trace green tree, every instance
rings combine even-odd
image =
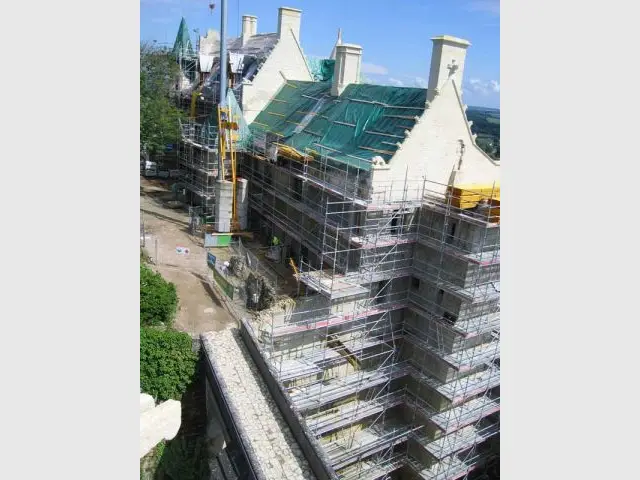
[[[171,282],[167,282],[160,274],[155,272],[145,264],[140,264],[140,323],[141,327],[163,325],[170,326],[174,318],[178,303],[178,297],[175,285]]]
[[[152,396],[159,402],[171,399],[179,400],[193,380],[196,370],[197,354],[192,351],[192,339],[187,333],[174,331],[142,327],[140,333],[140,383],[141,391]]]
[[[140,152],[145,151],[152,157],[164,152],[167,145],[176,143],[180,136],[179,120],[183,115],[174,102],[175,89],[180,73],[177,62],[170,52],[146,44],[142,44],[140,51]]]

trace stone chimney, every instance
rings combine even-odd
[[[297,9],[286,7],[280,7],[278,15],[278,29],[277,31],[279,40],[283,37],[290,28],[299,43],[300,41],[300,29],[301,15],[302,11]]]
[[[449,77],[453,77],[459,91],[461,91],[466,53],[467,48],[472,44],[466,40],[446,35],[431,38],[433,45],[428,85],[427,100],[432,101],[439,91],[442,86]]]
[[[362,46],[351,44],[336,45],[336,53],[334,74],[331,92],[332,96],[339,96],[348,85],[354,83],[359,83],[361,70]]]
[[[250,37],[257,34],[257,17],[250,15],[242,15],[242,46],[246,45],[247,42]]]

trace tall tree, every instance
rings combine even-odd
[[[176,143],[180,136],[179,120],[182,114],[174,102],[175,88],[180,74],[178,64],[170,51],[162,50],[148,44],[142,44],[140,52],[140,151],[145,151],[152,157],[163,152],[167,145]]]

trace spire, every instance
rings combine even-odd
[[[193,49],[190,38],[187,24],[184,16],[181,21],[176,39],[174,45],[173,49],[173,53],[176,57],[181,56],[189,56],[194,54]]]
[[[333,49],[329,58],[331,59],[335,59],[336,57],[336,48],[338,45],[342,45],[342,31],[340,27],[338,30],[338,35],[336,43]]]

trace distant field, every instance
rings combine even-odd
[[[467,110],[466,115],[468,120],[473,122],[471,128],[472,132],[478,136],[477,140],[479,146],[485,150],[488,154],[499,159],[500,133],[500,110],[481,107],[473,107],[469,106]]]

